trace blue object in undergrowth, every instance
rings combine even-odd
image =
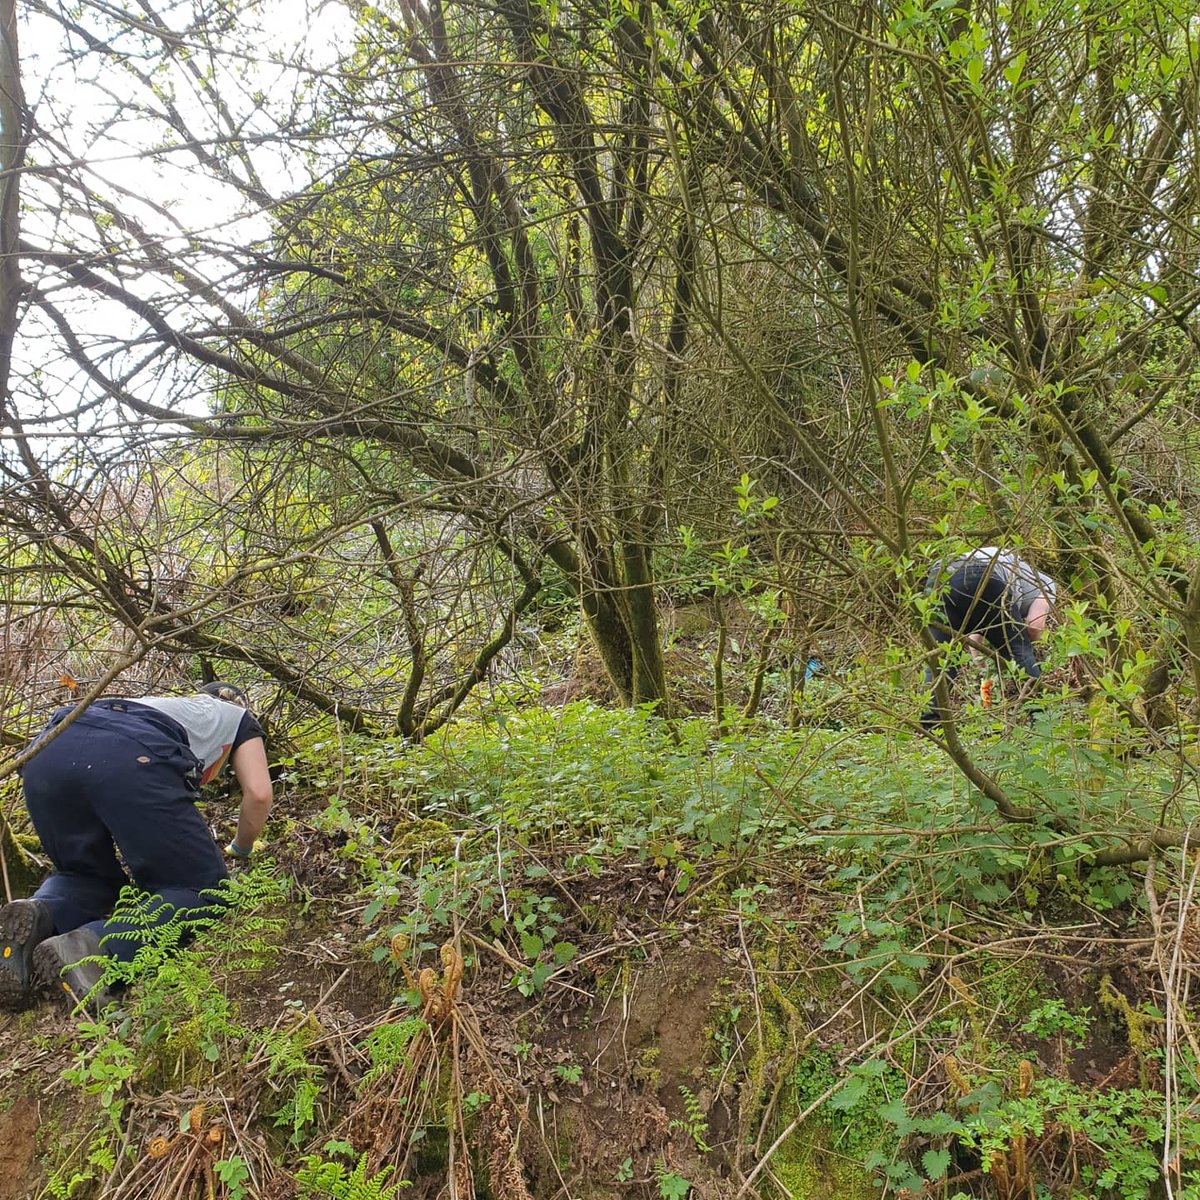
[[[813,656],[808,659],[806,666],[804,680],[807,685],[817,674],[822,674],[824,669],[822,661],[818,658]]]

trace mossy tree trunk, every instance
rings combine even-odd
[[[33,893],[44,874],[36,861],[14,832],[6,816],[0,813],[0,852],[3,856],[3,880],[6,892],[5,899],[26,897]]]

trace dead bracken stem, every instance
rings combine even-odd
[[[146,1145],[145,1152],[124,1180],[112,1190],[104,1192],[105,1200],[189,1200],[195,1197],[216,1200],[214,1165],[223,1155],[226,1133],[224,1121],[208,1118],[208,1106],[203,1103],[195,1103],[185,1111],[182,1120],[175,1118],[179,1131],[172,1136],[156,1135]]]
[[[1174,863],[1172,859],[1149,862],[1144,879],[1144,890],[1154,932],[1152,955],[1162,985],[1164,1020],[1164,1040],[1163,1083],[1164,1097],[1162,1174],[1167,1200],[1174,1200],[1181,1173],[1180,1130],[1185,1123],[1197,1119],[1194,1102],[1189,1104],[1179,1087],[1178,1064],[1180,1042],[1185,1040],[1193,1055],[1200,1058],[1200,1046],[1187,1014],[1196,965],[1200,960],[1200,917],[1195,902],[1200,873],[1200,855],[1185,845],[1179,855],[1179,871],[1173,928],[1166,914],[1168,897],[1160,901],[1155,884],[1161,867]]]
[[[409,942],[399,936],[391,942],[391,952],[408,985],[420,998],[420,1024],[395,1070],[377,1076],[367,1075],[337,1133],[367,1154],[368,1171],[377,1172],[390,1164],[400,1179],[406,1176],[410,1165],[416,1131],[425,1127],[434,1104],[448,1135],[446,1183],[439,1194],[442,1200],[474,1200],[476,1189],[463,1098],[473,1091],[488,1095],[473,1139],[486,1153],[475,1156],[489,1171],[489,1193],[501,1200],[528,1200],[512,1127],[516,1108],[502,1079],[492,1067],[477,1016],[463,1000],[464,958],[455,941],[446,941],[439,950],[440,971],[428,966],[415,972],[407,961]]]

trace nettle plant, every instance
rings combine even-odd
[[[364,922],[370,925],[397,908],[411,907],[400,919],[379,926],[373,960],[393,965],[394,946],[399,941],[417,957],[434,951],[459,928],[473,924],[506,941],[513,956],[524,964],[513,975],[512,984],[525,997],[540,993],[552,975],[575,959],[579,947],[559,934],[564,920],[557,897],[538,893],[535,883],[549,872],[537,863],[524,863],[513,850],[484,857],[426,863],[412,875],[382,869],[367,887],[374,897],[364,911]]]
[[[801,1108],[842,1080],[841,1087],[816,1111],[835,1151],[855,1159],[881,1183],[899,1190],[944,1194],[954,1200],[969,1200],[971,1193],[953,1189],[953,1176],[982,1174],[999,1196],[1068,1194],[1061,1186],[1073,1179],[1069,1193],[1125,1200],[1144,1200],[1161,1179],[1166,1114],[1161,1093],[1142,1089],[1090,1088],[1056,1077],[1037,1078],[1031,1061],[1005,1056],[1001,1047],[989,1047],[995,1051],[987,1071],[968,1069],[951,1054],[941,1062],[949,1084],[949,1100],[943,1107],[913,1112],[906,1100],[907,1080],[894,1066],[874,1059],[842,1071],[826,1051],[809,1054],[795,1072],[796,1099]],[[1192,1199],[1200,1194],[1200,1128],[1186,1121],[1174,1127],[1175,1195]],[[1061,1176],[1052,1189],[1040,1181]]]

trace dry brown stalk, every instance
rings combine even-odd
[[[474,1015],[461,1004],[461,984],[466,966],[456,943],[447,941],[439,950],[440,971],[426,966],[415,973],[406,960],[410,942],[400,935],[391,942],[391,954],[409,986],[420,995],[421,1027],[415,1031],[396,1070],[381,1074],[367,1073],[340,1133],[368,1154],[368,1168],[374,1172],[390,1164],[402,1178],[407,1172],[412,1159],[414,1134],[428,1126],[431,1109],[450,1115],[448,1171],[444,1194],[448,1200],[473,1200],[475,1193],[462,1104],[468,1085],[463,1081],[462,1062],[464,1050],[471,1049],[481,1061],[486,1061],[486,1049]],[[498,1095],[503,1089],[489,1079],[489,1092]]]
[[[172,1136],[156,1135],[147,1144],[145,1153],[130,1173],[109,1195],[110,1200],[188,1200],[194,1197],[215,1200],[217,1187],[213,1166],[222,1155],[226,1129],[221,1121],[207,1119],[207,1105],[198,1103],[191,1106],[179,1124],[182,1128]]]
[[[525,1179],[511,1121],[510,1111],[506,1102],[501,1099],[489,1107],[483,1115],[477,1135],[478,1144],[486,1153],[486,1165],[491,1194],[497,1200],[533,1200]]]

